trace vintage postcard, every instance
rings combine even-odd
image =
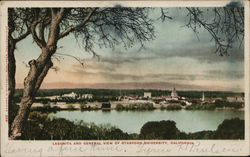
[[[195,155],[216,156],[234,155],[243,156],[249,155],[249,17],[249,1],[201,1],[196,1],[5,1],[1,2],[1,140],[1,156],[139,156],[191,156]]]

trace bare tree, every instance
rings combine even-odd
[[[101,47],[103,46],[112,48],[121,43],[126,48],[133,46],[134,42],[139,42],[143,46],[144,42],[154,39],[154,32],[153,21],[148,16],[149,9],[141,8],[66,8],[32,8],[30,10],[32,17],[30,17],[30,31],[35,42],[41,49],[41,53],[39,57],[30,61],[29,62],[29,72],[24,81],[24,89],[18,113],[13,122],[11,128],[11,139],[20,139],[22,136],[23,127],[28,117],[31,105],[32,105],[35,95],[49,70],[53,65],[51,58],[56,53],[58,41],[71,33],[77,38],[82,40],[82,43],[86,51],[91,52],[95,57],[97,54],[93,49],[95,42]],[[46,34],[46,29],[49,32]]]

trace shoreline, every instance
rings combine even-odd
[[[245,110],[244,108],[234,109],[236,108],[230,107],[226,107],[218,108],[218,107],[214,109],[187,109],[183,107],[184,108],[178,109],[165,109],[167,108],[162,109],[159,107],[155,107],[151,109],[139,109],[141,108],[135,109],[116,109],[115,107],[107,108],[101,108],[95,107],[97,108],[91,108],[93,107],[81,109],[80,105],[76,104],[75,105],[69,104],[64,104],[62,105],[49,105],[49,107],[35,105],[31,107],[33,111],[41,111],[46,110],[46,112],[51,112],[56,111],[54,112],[63,111],[95,111],[100,110],[105,111],[109,111],[113,110],[118,111],[151,111],[155,110],[170,111],[178,111],[182,110],[193,111],[207,111],[224,110],[231,110],[240,111],[244,112]],[[71,108],[68,107],[71,106]]]

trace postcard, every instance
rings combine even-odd
[[[249,155],[249,48],[249,1],[166,1],[161,1],[1,1],[1,137],[1,156],[135,156],[244,156]]]

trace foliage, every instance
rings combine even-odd
[[[187,134],[188,139],[214,139],[214,131],[197,131],[199,132],[191,133]]]
[[[232,119],[225,119],[218,127],[215,131],[206,130],[204,131],[199,131],[194,133],[190,133],[180,132],[178,128],[176,128],[175,123],[174,121],[163,121],[157,122],[153,121],[145,123],[143,126],[140,133],[139,138],[142,139],[219,139],[244,139],[244,120],[240,120],[239,118],[234,118]]]
[[[132,103],[134,104],[130,104],[125,106],[125,110],[151,110],[155,109],[152,103]]]
[[[180,104],[170,104],[166,106],[166,110],[181,110],[182,108]]]
[[[182,108],[183,107],[179,104],[169,104],[166,106],[163,105],[159,108],[162,110],[181,110]]]
[[[216,100],[214,104],[215,104],[215,106],[220,108],[223,107],[232,107],[236,109],[242,108],[243,107],[243,103],[239,102],[231,102],[220,100]]]
[[[9,118],[8,121],[9,126],[11,126],[11,125],[14,120],[14,119],[16,116],[18,112],[19,106],[18,105],[14,103],[15,104],[8,104],[10,105],[8,111],[9,112],[8,117]]]
[[[140,139],[178,139],[179,137],[180,132],[178,128],[176,127],[176,123],[173,121],[167,120],[169,121],[159,121],[161,122],[153,121],[145,123],[141,129],[140,134]]]
[[[24,135],[23,139],[28,140],[80,140],[84,139],[86,140],[90,139],[93,140],[105,140],[110,139],[108,140],[116,139],[120,140],[125,139],[130,139],[136,137],[138,136],[134,134],[130,136],[128,133],[125,133],[121,130],[115,127],[108,125],[96,125],[92,123],[86,123],[82,121],[76,122],[75,123],[65,119],[61,118],[50,118],[45,114],[43,114],[39,112],[31,112],[27,123],[24,131]]]
[[[25,129],[24,134],[22,138],[24,139],[31,140],[36,140],[38,136],[39,137],[45,137],[45,135],[47,139],[51,139],[47,137],[47,135],[44,130],[48,128],[44,128],[44,124],[48,117],[46,116],[48,115],[40,112],[31,112],[29,115],[28,122],[25,127]]]
[[[185,109],[190,110],[215,110],[216,108],[216,106],[214,104],[210,103],[204,103],[202,104],[193,104],[188,106],[187,105]]]
[[[121,111],[119,110],[124,110],[126,108],[121,104],[117,104],[116,106],[116,110]]]
[[[47,113],[56,112],[62,110],[62,109],[56,106],[51,107],[50,105],[46,105],[42,107],[33,107],[29,110],[34,111],[38,111],[43,113]]]
[[[87,105],[85,104],[87,103],[81,103],[80,106],[80,110],[83,111],[88,109]]]
[[[227,119],[222,122],[222,124],[220,124],[215,132],[214,137],[217,139],[244,139],[244,120],[240,120],[239,118],[234,118],[229,120]]]
[[[219,97],[224,99],[225,98],[229,96],[244,96],[244,93],[229,91],[204,91],[206,99],[207,98],[217,98]],[[178,91],[178,95],[182,97],[195,98],[201,98],[202,96],[203,91]]]

